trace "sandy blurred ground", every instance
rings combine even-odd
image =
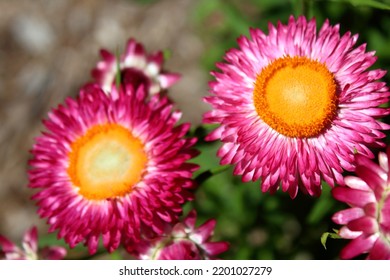
[[[30,197],[34,192],[27,188],[27,162],[34,137],[38,136],[43,127],[40,119],[46,117],[48,111],[69,96],[75,96],[80,86],[90,80],[90,71],[99,59],[98,52],[100,48],[106,48],[112,51],[123,48],[128,38],[133,37],[144,44],[147,50],[151,52],[163,49],[171,49],[172,55],[165,65],[166,70],[182,73],[183,78],[171,90],[170,95],[184,112],[183,120],[199,124],[202,112],[208,108],[201,102],[201,97],[207,94],[208,73],[201,68],[199,60],[204,50],[203,45],[191,21],[191,12],[196,1],[190,0],[171,0],[149,1],[149,4],[141,4],[140,1],[128,0],[99,1],[91,0],[0,0],[0,165],[0,233],[18,241],[26,229],[36,223],[43,232],[46,226],[36,215],[36,208]]]

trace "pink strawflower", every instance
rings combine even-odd
[[[242,181],[256,181],[261,179],[261,190],[273,193],[281,186],[282,190],[289,193],[292,198],[296,196],[299,188],[305,193],[317,196],[321,194],[321,181],[325,180],[331,186],[343,183],[342,170],[354,171],[353,155],[355,150],[363,155],[374,157],[368,146],[383,146],[381,139],[386,135],[381,131],[390,127],[376,119],[389,114],[389,109],[377,107],[389,100],[389,93],[384,82],[376,81],[385,75],[385,70],[368,70],[375,62],[374,52],[365,52],[365,44],[354,48],[358,36],[348,32],[340,37],[339,25],[331,26],[327,20],[318,32],[314,18],[308,22],[304,16],[295,19],[291,16],[287,25],[279,23],[275,26],[270,23],[268,36],[259,29],[250,29],[250,39],[243,36],[238,39],[238,49],[230,49],[225,56],[225,62],[216,63],[221,72],[211,72],[216,80],[209,83],[211,94],[204,100],[214,108],[204,115],[204,123],[220,125],[207,136],[206,140],[221,140],[223,144],[217,154],[221,159],[221,164],[235,164],[234,175],[242,175]]]
[[[133,248],[133,252],[138,258],[143,259],[174,260],[190,260],[213,259],[218,255],[228,250],[229,244],[223,241],[217,242],[211,241],[216,223],[215,219],[208,220],[203,224],[198,227],[195,226],[197,214],[195,210],[192,210],[183,221],[176,224],[163,236],[150,240],[145,240],[139,243],[137,247]]]
[[[160,92],[168,88],[178,81],[180,77],[179,74],[167,72],[163,70],[164,57],[161,51],[151,54],[146,53],[143,45],[133,39],[129,39],[124,52],[119,58],[119,68],[121,72],[120,75],[122,84],[132,84],[134,88],[137,88],[143,84],[147,92],[152,95]],[[101,51],[102,60],[98,62],[96,67],[92,71],[92,75],[97,83],[101,86],[107,94],[111,89],[112,85],[116,83],[117,67],[117,56],[104,49],[103,48]]]
[[[343,225],[338,234],[343,238],[348,239],[352,239],[341,252],[341,259],[351,259],[359,255],[368,253],[367,259],[390,259],[390,185],[389,166],[390,146],[386,153],[380,152],[378,158],[379,162],[379,166],[363,155],[356,154],[356,173],[358,177],[350,176],[345,177],[345,182],[346,186],[335,187],[332,191],[333,196],[338,200],[347,203],[351,208],[340,211],[335,214],[332,219],[335,223]]]
[[[167,98],[159,95],[146,99],[146,93],[141,86],[136,92],[130,87],[117,93],[114,86],[112,92],[107,96],[98,85],[91,85],[82,89],[77,99],[67,98],[64,104],[49,112],[49,118],[43,122],[48,130],[37,138],[32,151],[33,157],[29,162],[32,168],[29,172],[30,187],[43,189],[33,196],[39,207],[38,213],[48,221],[51,232],[59,228],[58,237],[63,239],[72,247],[81,242],[87,245],[91,254],[96,252],[101,236],[104,245],[109,252],[113,251],[125,240],[127,244],[137,243],[143,234],[150,236],[162,234],[168,224],[176,222],[182,211],[182,204],[192,199],[193,195],[190,191],[196,185],[191,178],[198,166],[185,162],[198,154],[192,147],[197,139],[184,137],[191,125],[187,123],[176,126],[181,116],[181,112],[171,110],[173,106]]]
[[[38,233],[36,227],[31,227],[24,235],[22,243],[22,248],[18,247],[12,242],[0,234],[0,258],[10,260],[35,260],[39,259],[54,260],[59,260],[64,258],[67,252],[65,248],[58,246],[48,246],[38,250]]]

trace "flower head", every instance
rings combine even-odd
[[[198,227],[195,226],[196,220],[196,211],[192,210],[183,221],[176,224],[163,236],[150,240],[145,240],[138,245],[133,252],[135,255],[141,259],[177,260],[190,260],[213,259],[218,255],[228,250],[229,244],[223,241],[217,242],[211,241],[216,222],[213,218]]]
[[[388,148],[387,153],[379,152],[379,166],[363,155],[356,154],[356,173],[358,177],[350,176],[345,177],[345,182],[346,186],[335,187],[332,191],[333,196],[338,200],[347,203],[351,208],[346,209],[338,212],[332,218],[335,223],[343,225],[338,234],[343,238],[348,239],[352,239],[341,252],[341,258],[346,259],[350,259],[362,254],[368,253],[367,259],[390,259],[390,181],[389,164],[390,148]]]
[[[38,138],[32,150],[31,169],[29,173],[30,187],[43,189],[33,196],[39,207],[38,213],[49,220],[50,232],[59,229],[58,236],[63,239],[72,247],[81,242],[87,245],[91,254],[95,252],[102,236],[103,244],[111,253],[125,240],[127,244],[138,242],[144,234],[150,236],[163,233],[168,224],[175,223],[182,210],[181,205],[194,197],[190,191],[195,185],[191,177],[197,166],[186,162],[198,153],[192,147],[197,139],[184,137],[191,126],[187,123],[175,126],[182,113],[172,111],[172,105],[167,98],[156,95],[147,100],[142,85],[136,92],[130,87],[118,92],[114,90],[107,96],[98,85],[89,85],[81,90],[79,97],[75,100],[68,97],[65,103],[50,113],[48,118],[44,123],[48,131]]]
[[[163,54],[161,51],[148,55],[145,51],[144,46],[133,39],[129,39],[126,45],[125,52],[120,57],[118,62],[122,84],[131,84],[134,88],[138,88],[142,84],[148,93],[153,95],[168,88],[178,81],[181,75],[174,73],[166,72],[162,69],[164,60]],[[106,93],[110,92],[112,85],[115,84],[118,67],[117,63],[117,59],[115,55],[102,48],[101,53],[103,60],[98,62],[96,67],[92,71],[92,75],[97,83],[101,86]]]
[[[49,246],[38,250],[38,233],[36,227],[33,227],[26,232],[23,238],[22,245],[22,249],[17,246],[12,242],[0,234],[0,247],[2,248],[0,251],[0,257],[4,254],[4,259],[11,260],[35,260],[40,259],[55,260],[59,260],[64,258],[67,252],[65,248],[58,246]]]
[[[325,180],[331,186],[343,183],[342,170],[354,170],[354,151],[373,158],[368,146],[383,146],[381,139],[386,135],[380,130],[389,129],[388,125],[381,123],[376,119],[389,114],[389,109],[377,107],[388,101],[390,95],[384,83],[377,80],[384,76],[385,70],[368,70],[376,60],[373,52],[365,52],[365,44],[354,48],[358,36],[348,32],[340,37],[338,25],[332,27],[326,20],[317,35],[315,19],[308,21],[301,15],[296,21],[292,16],[286,26],[280,23],[276,26],[270,24],[268,36],[258,29],[250,29],[251,39],[244,37],[238,39],[239,49],[232,49],[225,54],[225,62],[216,63],[221,72],[213,72],[216,81],[210,82],[211,95],[204,99],[214,108],[205,114],[202,122],[221,125],[208,135],[206,140],[221,140],[223,144],[218,153],[222,164],[235,164],[234,175],[242,175],[242,181],[256,181],[261,178],[262,191],[274,192],[280,187],[293,198],[297,195],[299,186],[304,193],[317,196],[321,194],[321,181]]]

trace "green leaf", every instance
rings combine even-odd
[[[321,238],[321,242],[324,248],[327,249],[326,247],[326,243],[328,238],[337,239],[341,239],[341,238],[338,234],[338,230],[335,230],[334,228],[334,232],[326,232],[322,234]]]
[[[331,187],[323,182],[323,190],[321,195],[317,200],[307,217],[307,220],[308,224],[312,225],[317,224],[322,221],[323,221],[325,216],[334,210],[335,200],[332,198],[331,193]]]
[[[119,90],[121,83],[121,78],[120,61],[120,56],[119,51],[117,48],[116,55],[116,86],[118,90]]]

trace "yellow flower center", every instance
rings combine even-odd
[[[336,83],[333,75],[324,64],[304,57],[290,57],[288,56],[277,59],[264,68],[257,76],[253,94],[254,104],[259,117],[272,128],[282,134],[289,137],[306,138],[316,136],[329,126],[335,116],[337,108],[337,100]]]
[[[71,151],[69,155],[70,162],[68,173],[74,186],[79,187],[79,193],[88,199],[95,200],[99,200],[123,196],[131,192],[134,185],[140,181],[147,162],[147,156],[144,150],[144,146],[138,138],[134,137],[130,131],[122,126],[117,124],[107,124],[103,125],[96,125],[91,128],[81,137],[71,144]]]

